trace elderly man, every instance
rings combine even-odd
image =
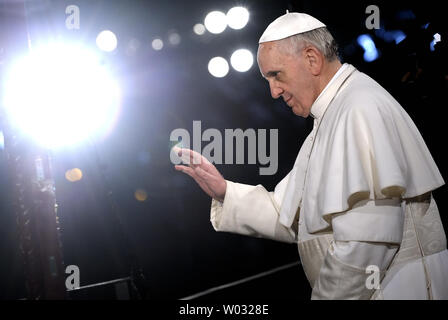
[[[269,25],[259,40],[258,61],[261,74],[269,82],[272,98],[282,97],[296,115],[314,118],[314,128],[302,145],[293,168],[271,193],[260,185],[252,186],[225,180],[217,170],[207,159],[188,149],[178,149],[178,154],[191,160],[188,166],[178,164],[175,168],[193,177],[204,191],[212,197],[211,220],[214,229],[297,244],[302,265],[312,288],[312,299],[448,299],[448,254],[444,230],[431,191],[443,185],[444,181],[416,127],[408,115],[392,96],[375,81],[349,64],[343,64],[338,60],[336,43],[324,24],[311,16],[301,13],[286,13]]]

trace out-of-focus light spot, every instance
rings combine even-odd
[[[209,72],[215,77],[220,78],[225,77],[229,71],[229,67],[228,63],[224,58],[220,57],[214,57],[209,61],[208,68]]]
[[[203,35],[205,33],[206,29],[204,25],[200,23],[194,25],[193,30],[197,35]]]
[[[228,11],[226,16],[227,18],[227,23],[230,28],[235,29],[241,29],[245,27],[249,20],[249,13],[247,9],[243,7],[233,7]]]
[[[240,72],[245,72],[249,70],[253,64],[253,55],[249,50],[245,49],[240,49],[235,51],[232,55],[230,60],[231,62],[232,67],[236,70]]]
[[[398,20],[411,20],[417,18],[412,10],[401,10],[403,11],[399,11],[396,16]]]
[[[108,30],[104,30],[99,33],[96,39],[96,43],[99,48],[104,51],[109,52],[113,51],[116,49],[117,45],[117,38],[115,34],[112,31]]]
[[[406,38],[406,34],[403,31],[399,30],[394,30],[396,31],[392,31],[394,40],[396,44],[398,44]]]
[[[225,14],[223,12],[219,11],[212,11],[205,17],[204,24],[207,30],[213,34],[217,34],[221,33],[226,29],[227,25],[227,18]]]
[[[142,202],[146,201],[148,196],[146,191],[143,189],[137,189],[134,194],[136,200]]]
[[[110,132],[116,122],[120,110],[121,94],[119,86],[96,53],[86,49],[79,45],[60,44],[51,44],[41,47],[34,47],[33,51],[24,57],[20,57],[8,68],[6,77],[3,103],[12,126],[27,135],[42,147],[50,149],[72,146],[93,138],[102,138]]]
[[[370,62],[371,62],[377,59],[379,55],[374,42],[370,35],[364,34],[360,35],[357,39],[358,44],[363,48],[365,52],[363,57],[365,61]]]
[[[395,41],[396,44],[398,44],[406,38],[406,34],[403,31],[399,30],[393,30],[387,31],[383,28],[382,28],[375,31],[375,35],[380,38],[387,42],[390,42]]]
[[[75,182],[81,180],[83,175],[81,170],[78,168],[72,168],[74,169],[67,170],[65,174],[65,178],[69,181],[71,182]]]
[[[421,27],[424,29],[427,29],[429,27],[430,23],[429,22],[425,24]]]
[[[141,45],[140,41],[137,39],[134,38],[130,40],[126,48],[126,53],[128,56],[132,56],[136,54]]]
[[[441,42],[441,35],[439,33],[435,33],[437,34],[434,34],[434,37],[430,44],[430,49],[431,51],[435,51],[435,45],[439,42]]]
[[[171,45],[177,45],[181,42],[181,38],[179,34],[174,32],[169,35],[168,40],[169,41]]]
[[[163,41],[160,39],[154,39],[152,42],[152,48],[157,51],[162,49],[164,44],[163,45]]]

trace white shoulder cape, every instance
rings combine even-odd
[[[343,83],[339,90],[326,90],[335,97],[326,97],[330,102],[325,111],[315,138],[306,172],[297,173],[306,175],[299,214],[303,214],[308,232],[313,233],[329,228],[332,214],[350,210],[355,203],[364,199],[411,198],[433,190],[443,185],[444,181],[422,137],[410,117],[394,98],[376,82],[365,74],[354,70]],[[288,216],[294,216],[299,206],[289,208]],[[279,219],[289,223],[291,219]]]

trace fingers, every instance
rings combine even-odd
[[[215,193],[213,191],[208,185],[208,181],[207,181],[201,177],[204,177],[203,172],[205,171],[201,171],[199,167],[196,170],[190,167],[181,165],[176,165],[175,168],[176,170],[181,171],[187,174],[194,179],[197,184],[202,188],[204,192],[206,192],[209,196],[214,197]]]
[[[176,146],[174,147],[173,148],[174,152],[177,152],[178,156],[181,157],[182,161],[187,164],[190,165],[194,165],[209,164],[210,162],[204,157],[199,153],[193,150],[185,148],[180,148]]]
[[[174,152],[176,152],[187,165],[175,165],[176,170],[184,172],[194,179],[205,192],[212,197],[222,199],[226,189],[226,185],[225,180],[221,174],[211,162],[206,158],[193,150],[184,148],[174,147]]]
[[[188,166],[182,165],[175,165],[175,169],[178,171],[181,171],[189,175],[193,178],[195,178],[194,169]]]
[[[217,178],[205,170],[201,167],[196,167],[194,171],[196,172],[199,177],[206,181],[216,180],[215,179]]]
[[[175,168],[176,170],[181,171],[187,174],[199,183],[199,181],[204,183],[207,178],[204,174],[204,170],[201,170],[198,166],[197,168],[193,168],[188,166],[180,165],[176,165]]]

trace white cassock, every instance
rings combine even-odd
[[[293,168],[270,193],[261,185],[253,186],[228,181],[224,202],[212,200],[211,221],[215,230],[266,238],[298,244],[301,263],[312,288],[312,299],[448,299],[448,255],[446,237],[431,191],[443,185],[444,181],[413,121],[393,97],[375,81],[349,64],[344,64],[312,105],[311,112],[314,119],[314,128],[302,145]],[[379,282],[375,284],[369,266],[376,266]]]

